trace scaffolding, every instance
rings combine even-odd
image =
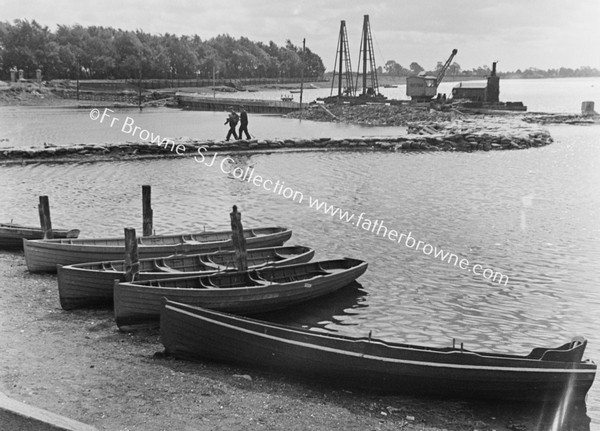
[[[379,91],[377,72],[374,54],[373,43],[369,21],[369,15],[364,15],[363,29],[362,34],[359,57],[362,61],[362,91],[361,96],[379,96]],[[360,76],[360,64],[357,70],[356,83],[355,87],[358,91],[358,84]],[[368,74],[370,78],[370,86],[367,85],[367,78]]]
[[[334,66],[334,71],[331,88],[330,96],[333,96],[333,92],[336,75],[337,72],[338,84],[338,91],[337,96],[339,101],[343,96],[355,96],[356,92],[353,84],[351,63],[348,45],[348,39],[346,29],[345,20],[341,20],[337,51]],[[344,81],[345,86],[342,85]]]

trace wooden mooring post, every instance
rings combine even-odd
[[[598,115],[595,111],[595,105],[593,101],[583,101],[581,107],[581,115],[584,116],[593,116]]]
[[[239,271],[244,271],[248,269],[247,262],[247,257],[246,244],[241,218],[241,213],[237,211],[237,206],[233,204],[233,210],[230,215],[232,234],[232,241],[235,252],[236,266]]]
[[[153,212],[151,206],[151,185],[142,185],[142,189],[143,223],[143,236],[151,236],[153,233]]]
[[[48,196],[39,196],[39,203],[38,207],[41,229],[44,233],[44,239],[54,239],[53,235]]]
[[[128,283],[134,280],[139,272],[139,260],[138,247],[136,235],[136,232],[134,228],[124,228],[125,244],[125,279]]]

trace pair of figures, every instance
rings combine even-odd
[[[230,113],[225,123],[223,124],[229,124],[229,130],[226,137],[226,140],[229,141],[230,137],[233,136],[235,140],[242,139],[242,133],[245,133],[246,139],[251,139],[250,135],[247,128],[248,124],[248,116],[243,105],[240,109],[240,114],[238,115],[230,106]],[[236,133],[236,127],[239,120],[240,124],[238,133]]]

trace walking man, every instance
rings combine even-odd
[[[248,124],[248,116],[244,106],[240,106],[240,126],[238,134],[238,139],[242,139],[242,132],[244,132],[247,140],[250,140],[251,138],[247,128]]]
[[[234,139],[238,140],[238,137],[236,133],[236,128],[238,121],[239,118],[236,112],[234,112],[232,107],[230,107],[230,111],[231,111],[225,123],[223,124],[229,124],[229,130],[226,137],[226,141],[229,141],[230,137],[233,135]]]

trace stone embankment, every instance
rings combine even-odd
[[[397,105],[375,104],[361,105],[339,104],[337,105],[309,104],[302,112],[298,111],[287,115],[288,118],[302,118],[313,121],[319,121],[326,122],[337,121],[352,124],[379,126],[407,126],[411,123],[425,121],[451,121],[462,116],[463,114],[455,110],[440,111],[432,110],[427,107],[417,107],[405,105]]]
[[[0,164],[87,161],[103,161],[148,158],[179,157],[218,154],[223,155],[237,153],[267,153],[279,151],[458,151],[466,152],[523,149],[548,145],[553,141],[551,137],[546,131],[535,131],[525,134],[497,134],[472,130],[449,133],[435,129],[431,126],[423,125],[420,130],[414,129],[419,135],[412,136],[376,137],[368,137],[341,139],[324,138],[316,139],[302,139],[234,141],[227,142],[201,141],[188,138],[173,139],[162,143],[140,143],[92,144],[65,146],[53,146],[42,148],[8,148],[0,149]]]
[[[600,115],[595,115],[587,116],[575,114],[545,114],[529,114],[523,117],[523,121],[530,123],[545,124],[568,124],[577,125],[596,124],[600,124]]]

